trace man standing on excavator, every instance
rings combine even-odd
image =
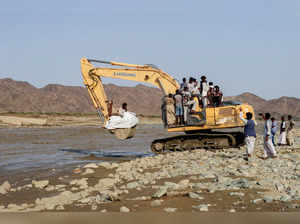
[[[206,76],[201,76],[200,88],[200,92],[202,101],[203,109],[207,107],[207,95],[209,88],[209,86],[206,79]]]

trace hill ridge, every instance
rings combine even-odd
[[[0,112],[29,112],[52,113],[92,113],[96,112],[92,104],[91,100],[85,87],[81,86],[67,86],[59,84],[48,84],[43,87],[38,88],[26,81],[17,81],[10,78],[2,78],[0,81]],[[127,102],[130,110],[138,114],[149,115],[161,115],[160,106],[163,93],[158,89],[139,84],[134,87],[119,86],[115,84],[103,84],[108,98],[113,100],[116,107],[119,107],[123,102]],[[225,100],[236,100],[244,103],[248,103],[253,106],[256,112],[269,112],[278,117],[282,114],[290,114],[300,118],[300,99],[295,97],[282,96],[278,98],[267,100],[250,92],[245,92],[239,95],[225,97]]]

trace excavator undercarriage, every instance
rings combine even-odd
[[[232,148],[236,148],[244,144],[244,136],[242,132],[233,132],[227,133],[223,132],[209,132],[211,133],[206,133],[188,134],[182,135],[166,138],[161,139],[157,139],[152,142],[151,147],[152,152],[157,154],[169,152],[180,151],[190,151],[196,149],[217,149]]]

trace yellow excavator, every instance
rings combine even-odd
[[[180,151],[191,150],[201,148],[211,148],[216,149],[221,148],[238,147],[244,144],[244,136],[242,132],[236,129],[244,126],[243,121],[239,118],[241,110],[245,115],[248,111],[254,114],[253,106],[233,101],[224,101],[222,106],[201,108],[200,102],[197,103],[194,111],[188,114],[186,125],[165,125],[168,132],[182,132],[186,134],[154,140],[151,145],[151,150],[155,153],[164,153],[170,151]],[[109,121],[108,100],[102,82],[101,78],[105,77],[152,84],[162,90],[164,95],[175,94],[176,90],[180,87],[177,81],[170,75],[164,72],[156,66],[151,64],[140,65],[82,58],[81,61],[81,70],[84,84],[88,90],[89,94],[100,117],[104,119],[104,123]],[[110,130],[118,139],[125,139],[133,137],[135,133],[135,127],[130,128]],[[109,66],[98,67],[94,67],[94,63],[105,64]],[[199,96],[194,96],[194,100],[199,101]]]

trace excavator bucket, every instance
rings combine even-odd
[[[113,130],[113,135],[114,133],[115,137],[121,140],[123,140],[131,138],[135,135],[136,131],[136,127],[132,127],[132,128],[117,129]]]

